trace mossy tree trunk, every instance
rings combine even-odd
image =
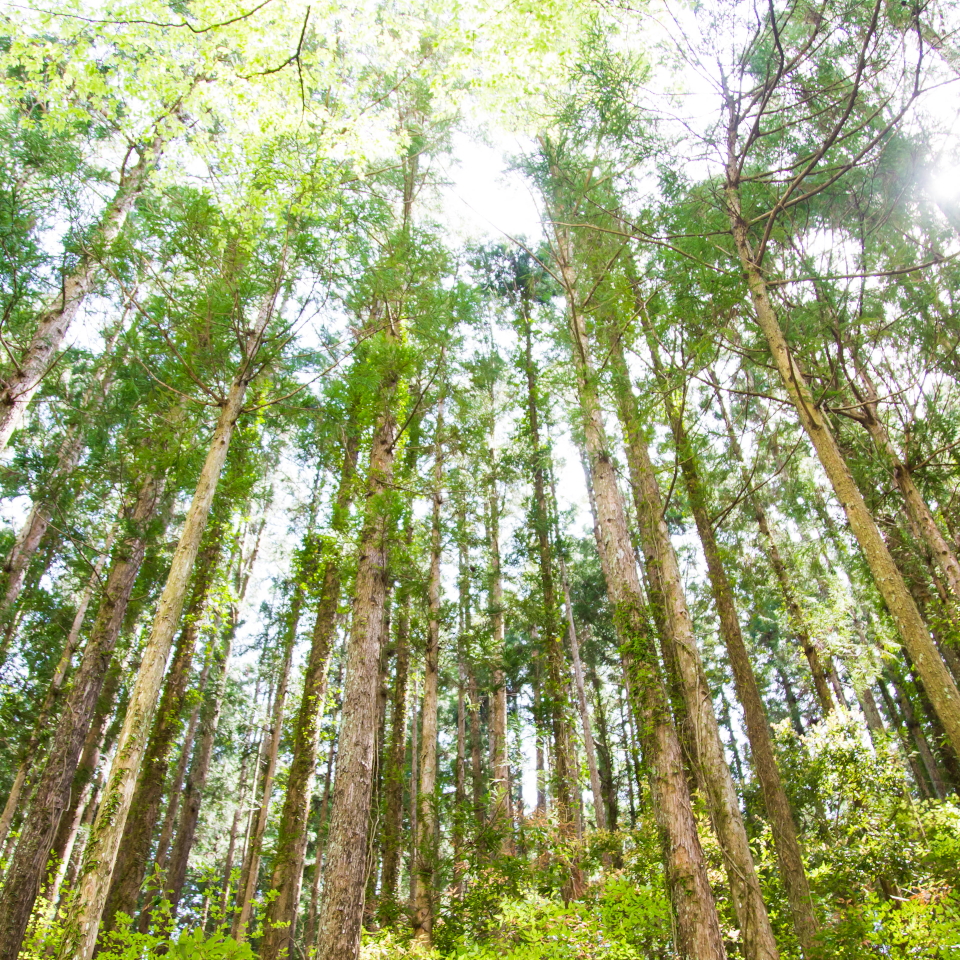
[[[47,759],[22,827],[14,858],[0,895],[0,959],[16,960],[62,816],[70,803],[70,791],[81,754],[124,620],[128,603],[145,553],[149,526],[164,487],[161,479],[149,475],[142,483],[126,531],[115,550],[99,610],[79,666],[74,677],[49,748]]]
[[[100,922],[165,670],[214,498],[249,385],[257,372],[256,359],[275,306],[285,270],[286,252],[278,267],[275,285],[264,298],[244,342],[243,357],[222,403],[221,410],[176,549],[131,695],[105,791],[86,849],[78,883],[67,909],[58,960],[89,960],[94,951]]]

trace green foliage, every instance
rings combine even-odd
[[[484,921],[469,931],[463,930],[454,938],[438,935],[433,953],[391,931],[369,936],[361,954],[364,959],[440,957],[467,960],[637,960],[667,955],[671,933],[670,909],[662,883],[639,882],[627,872],[611,872],[590,886],[582,900],[565,904],[556,896],[547,896],[533,888],[513,889],[509,883],[501,885],[502,874],[490,869],[477,876],[475,884],[456,905],[459,916],[478,910]]]
[[[97,954],[105,960],[147,960],[151,958],[164,956],[177,960],[254,960],[254,954],[248,942],[239,943],[222,932],[207,935],[203,929],[197,928],[162,935],[144,934],[132,929],[116,931],[107,936],[105,948]]]
[[[154,911],[154,932],[141,933],[126,915],[120,914],[113,930],[105,935],[97,955],[105,960],[153,960],[164,956],[174,960],[254,960],[255,956],[248,942],[238,942],[227,935],[227,925],[221,925],[209,933],[201,927],[188,928],[179,925],[171,914],[169,902],[164,900],[157,904]],[[24,960],[39,960],[50,955],[63,932],[58,918],[52,922],[35,928],[25,944],[20,956]]]

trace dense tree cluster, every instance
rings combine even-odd
[[[344,960],[402,957],[755,959],[952,956],[960,937],[960,196],[954,183],[960,14],[950,3],[843,0],[722,0],[707,4],[316,3],[224,0],[69,0],[54,10],[7,4],[0,16],[0,347],[0,755],[0,960],[178,957]],[[449,224],[448,165],[481,137],[514,143],[509,175],[534,196],[542,222],[526,236],[464,240]]]

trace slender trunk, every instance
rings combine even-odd
[[[919,721],[909,696],[905,690],[901,679],[896,676],[892,670],[888,670],[887,675],[894,693],[894,700],[908,732],[913,742],[928,779],[937,798],[943,800],[947,795],[947,787],[938,764],[922,727]]]
[[[758,322],[786,391],[814,448],[859,544],[877,587],[897,625],[903,644],[914,663],[955,750],[960,750],[960,694],[917,608],[844,459],[830,426],[815,400],[785,338],[760,267],[756,262],[748,238],[749,227],[741,214],[737,182],[732,163],[725,192],[732,233],[742,268],[745,273]]]
[[[76,651],[86,613],[112,547],[116,529],[115,525],[111,530],[80,601],[60,659],[48,686],[33,729],[21,753],[22,757],[3,810],[0,814],[0,849],[5,844],[29,773],[37,762],[37,748],[46,731],[51,717],[56,707]]]
[[[503,660],[505,637],[505,623],[499,535],[500,497],[497,484],[496,459],[492,447],[490,452],[493,468],[489,480],[487,537],[489,553],[489,600],[494,668],[491,719],[491,735],[493,742],[493,769],[491,806],[492,818],[504,832],[501,847],[504,852],[512,851],[512,839],[506,827],[510,817],[509,770],[507,739],[507,694]]]
[[[379,666],[375,762],[371,806],[371,819],[379,822],[382,811],[383,763],[383,745],[386,739],[386,709],[389,696],[387,681],[393,649],[389,641],[391,634],[391,607],[393,579],[388,570],[383,622],[381,630],[381,653]],[[374,926],[379,904],[376,897],[379,874],[379,862],[381,850],[376,829],[369,832],[367,881],[364,926]]]
[[[611,746],[606,715],[603,704],[602,689],[598,675],[592,665],[588,665],[588,674],[594,694],[594,714],[596,718],[598,735],[597,742],[598,768],[605,810],[605,828],[614,832],[618,827],[618,801],[613,772]]]
[[[483,768],[481,750],[481,702],[476,678],[472,665],[467,666],[467,700],[469,707],[469,732],[471,785],[475,826],[479,827],[485,822]],[[490,749],[490,755],[495,758],[495,749]]]
[[[410,595],[408,587],[402,586],[397,600],[396,635],[396,663],[392,695],[390,740],[385,760],[384,778],[385,808],[382,842],[381,902],[385,911],[383,919],[388,919],[386,913],[396,914],[397,908],[399,870],[402,836],[404,774],[407,733],[407,692],[409,665]],[[408,519],[407,532],[412,535],[412,528]],[[405,533],[405,541],[410,542]]]
[[[455,863],[459,863],[462,850],[463,834],[462,821],[467,799],[466,780],[466,743],[467,739],[466,698],[467,676],[462,647],[458,651],[457,716],[456,752],[455,769],[455,788],[454,792],[455,806],[453,841]]]
[[[551,468],[550,481],[555,542],[558,546],[557,554],[567,625],[578,706],[594,804],[595,823],[598,830],[608,830],[606,812],[589,707],[585,690],[584,673],[580,657],[579,642],[574,618],[566,564],[561,544],[555,481]]]
[[[905,722],[883,678],[877,677],[877,686],[886,710],[890,726],[896,731],[903,753],[906,757],[918,791],[923,799],[929,799],[935,796],[931,779],[921,763],[916,750],[911,747],[911,734],[909,730],[905,730]]]
[[[104,775],[102,771],[87,787],[82,796],[84,802],[79,805],[77,812],[77,828],[71,832],[65,847],[64,858],[61,871],[52,889],[60,892],[59,906],[73,888],[76,882],[82,855],[83,844],[78,842],[82,831],[89,833],[97,811],[104,784]]]
[[[285,265],[284,255],[273,291],[265,298],[245,344],[244,356],[224,402],[177,547],[136,679],[104,795],[86,850],[78,886],[68,907],[59,960],[89,960],[95,948],[98,930],[147,738],[174,637],[186,598],[190,579],[221,474],[249,383],[255,374],[254,362],[275,306]]]
[[[163,689],[153,722],[114,869],[112,881],[101,923],[101,931],[114,929],[118,914],[133,917],[147,872],[155,829],[159,820],[171,753],[182,728],[182,712],[201,623],[217,570],[225,530],[222,520],[211,527],[199,559],[191,597],[164,681]]]
[[[438,833],[436,784],[437,768],[437,735],[439,683],[440,613],[441,513],[443,486],[443,399],[442,395],[438,404],[434,438],[434,454],[430,562],[428,581],[428,618],[424,665],[423,699],[421,713],[419,780],[417,790],[418,820],[416,878],[413,924],[415,936],[428,942],[432,939],[434,916],[434,882],[436,850]]]
[[[237,940],[245,940],[252,915],[259,874],[262,846],[267,826],[277,762],[282,738],[285,705],[296,635],[296,624],[292,618],[288,622],[284,640],[283,653],[276,689],[271,706],[269,736],[262,741],[260,761],[257,768],[260,773],[259,779],[255,779],[255,788],[258,804],[252,811],[250,831],[244,850],[237,892],[238,910],[233,919],[231,934]]]
[[[548,810],[547,783],[546,761],[542,731],[542,701],[540,677],[539,660],[535,660],[534,675],[532,687],[532,715],[534,728],[535,746],[535,763],[537,798],[535,813],[537,817],[546,818]],[[531,632],[531,637],[534,647],[538,645],[535,625]]]
[[[929,726],[930,734],[928,741],[935,749],[935,753],[940,762],[947,780],[951,783],[955,792],[960,792],[960,764],[957,757],[945,735],[942,725],[929,700],[922,682],[917,674],[916,670],[904,653],[907,671],[916,693],[920,708]]]
[[[789,617],[791,628],[798,641],[810,668],[817,700],[825,716],[835,709],[828,677],[819,651],[810,636],[805,624],[804,613],[795,591],[787,566],[781,554],[765,509],[756,494],[752,492],[748,494],[749,503],[767,547],[766,551],[778,583]],[[734,427],[722,398],[716,377],[711,374],[714,392],[725,423],[730,450],[738,465],[744,485],[750,490],[753,482],[747,469]]]
[[[950,604],[955,610],[960,601],[960,563],[949,541],[941,530],[928,505],[917,487],[907,463],[898,454],[882,421],[879,410],[879,398],[874,384],[862,364],[856,361],[855,365],[862,384],[857,399],[862,401],[857,419],[867,430],[873,440],[879,454],[888,464],[895,484],[901,493],[912,528],[925,545],[944,578],[951,597]]]
[[[126,702],[118,702],[123,674],[128,664],[115,652],[97,702],[93,718],[85,740],[70,791],[71,805],[61,819],[51,854],[51,861],[58,864],[57,874],[50,880],[50,873],[40,894],[52,903],[58,899],[62,902],[76,872],[68,882],[66,878],[82,851],[75,848],[76,830],[87,815],[92,816],[88,803],[91,797],[97,797],[103,785],[103,771],[98,771],[101,757],[111,750],[116,739]]]
[[[19,596],[28,567],[48,529],[54,505],[57,501],[64,482],[74,471],[83,451],[85,437],[80,424],[73,424],[67,430],[57,450],[57,462],[46,482],[42,496],[36,499],[0,572],[2,596],[0,600],[0,618],[7,614]],[[114,346],[127,318],[127,310],[107,339],[100,361],[100,370],[84,392],[80,405],[83,415],[83,422],[87,422],[94,416],[110,386],[116,369],[116,362],[112,355]],[[89,587],[85,595],[88,604],[91,591]],[[105,553],[109,553],[110,547],[106,546]]]
[[[621,688],[618,688],[618,705],[620,716],[620,729],[623,748],[627,790],[631,829],[635,829],[637,821],[637,807],[635,801],[634,783],[635,779],[634,772],[632,737],[627,722],[627,712]],[[635,781],[639,783],[639,778]],[[626,684],[626,675],[624,679]]]
[[[410,742],[411,769],[408,796],[409,824],[409,863],[408,878],[409,892],[408,899],[412,906],[414,900],[417,877],[416,865],[417,859],[417,838],[418,834],[417,813],[417,786],[419,782],[419,756],[418,739],[419,721],[417,677],[414,675],[411,693]]]
[[[211,653],[216,662],[211,671],[213,675],[213,689],[207,693],[202,709],[199,730],[200,734],[192,760],[182,800],[176,838],[172,848],[164,889],[175,915],[182,896],[190,853],[194,842],[203,794],[210,766],[226,685],[226,678],[233,638],[238,624],[237,613],[234,609],[224,637],[210,640],[218,647]]]
[[[558,624],[553,568],[553,553],[550,541],[550,515],[547,504],[546,485],[549,451],[541,444],[539,418],[539,394],[536,368],[533,360],[531,322],[529,314],[530,304],[522,300],[521,309],[525,342],[524,367],[527,388],[526,403],[531,448],[534,495],[533,508],[533,525],[538,547],[539,570],[543,596],[543,643],[546,651],[547,681],[541,696],[549,713],[552,738],[552,769],[558,825],[562,834],[572,834],[575,828],[574,819],[575,776],[572,746],[570,741],[568,685],[566,679],[568,671],[561,634]],[[574,867],[569,893],[578,896],[583,879]]]
[[[336,739],[331,737],[325,768],[324,785],[319,814],[316,838],[316,850],[310,900],[305,924],[303,941],[308,950],[315,944],[317,917],[322,874],[324,834],[327,823],[332,781],[332,776],[336,752]]]
[[[51,920],[58,895],[62,897],[72,884],[70,877],[74,865],[77,842],[82,829],[89,826],[92,821],[99,793],[102,787],[102,775],[86,783],[77,798],[77,802],[60,822],[64,840],[57,866],[56,872],[46,889],[40,892],[49,902],[48,915]]]
[[[371,446],[362,532],[359,546],[352,619],[346,654],[347,662],[337,767],[324,880],[325,893],[320,917],[317,960],[355,960],[359,951],[367,868],[368,838],[373,782],[377,713],[377,686],[386,585],[388,502],[393,473],[397,428],[394,405],[399,386],[399,374],[393,369],[381,380],[380,393],[382,405]]]
[[[767,715],[738,619],[732,587],[723,564],[695,453],[680,412],[675,408],[670,391],[664,391],[663,396],[688,497],[706,559],[712,595],[719,620],[721,637],[725,647],[738,698],[742,707],[754,771],[758,779],[771,828],[781,876],[788,896],[795,931],[806,956],[812,956],[816,948],[815,941],[819,926],[815,915],[796,825],[780,774]],[[641,311],[656,374],[662,379],[665,375],[654,335],[645,316]],[[770,927],[765,945],[761,944],[753,952],[753,956],[763,956],[770,950],[777,952]],[[621,341],[617,338],[613,358],[622,376],[626,373]],[[752,894],[760,897],[758,885]],[[750,954],[749,943],[744,944]]]
[[[219,905],[219,915],[225,921],[230,900],[237,841],[240,830],[240,823],[246,796],[250,754],[255,748],[259,751],[254,739],[255,726],[251,725],[245,737],[244,747],[242,751],[236,796],[236,805],[232,819],[227,849],[224,861],[221,897]],[[253,700],[254,705],[259,698],[259,682],[258,680]]]
[[[696,960],[718,960],[726,955],[688,789],[679,740],[670,716],[668,699],[642,609],[643,597],[627,525],[626,516],[607,439],[587,345],[585,322],[580,310],[568,238],[562,227],[557,229],[559,264],[567,300],[581,414],[601,534],[598,547],[602,557],[616,629],[630,667],[632,691],[637,703],[646,760],[652,770],[651,789],[665,863],[666,881],[676,920],[676,946],[680,955]]]
[[[156,846],[156,853],[154,857],[155,870],[166,873],[170,851],[170,847],[179,818],[184,785],[192,755],[201,713],[201,703],[197,702],[191,712],[181,747],[180,755],[169,790],[167,806]],[[149,933],[154,904],[163,894],[162,885],[146,892],[138,923],[139,930],[143,933]],[[208,696],[206,688],[213,657],[207,655],[196,688],[201,697]]]
[[[327,671],[337,624],[337,613],[340,601],[342,560],[340,548],[333,544],[326,553],[324,575],[310,651],[304,672],[303,687],[294,735],[293,753],[279,825],[277,846],[274,858],[271,888],[276,894],[267,907],[264,934],[260,947],[260,960],[274,960],[291,956],[307,840],[307,832],[314,771],[316,765],[327,684]],[[339,487],[334,506],[332,528],[339,537],[346,533],[352,488],[356,470],[358,442],[355,429],[350,429],[346,440]]]
[[[122,172],[117,190],[103,213],[75,267],[63,276],[59,293],[40,314],[31,342],[15,367],[5,378],[0,389],[0,450],[5,449],[15,429],[19,426],[29,402],[46,374],[54,365],[58,351],[70,325],[77,315],[84,300],[92,289],[100,268],[100,259],[120,233],[127,216],[145,187],[150,173],[157,163],[164,146],[164,140],[158,133],[149,145],[143,149],[136,163]]]
[[[116,548],[95,623],[65,701],[61,717],[53,734],[46,762],[22,828],[15,855],[0,897],[0,960],[13,960],[17,957],[62,815],[69,804],[71,785],[124,619],[135,580],[144,556],[148,525],[156,510],[163,484],[149,476],[142,485],[129,522],[127,534]]]
[[[684,593],[679,565],[664,519],[664,506],[641,426],[620,337],[607,326],[606,337],[618,410],[624,430],[628,463],[632,481],[638,492],[639,524],[651,600],[662,622],[665,655],[674,663],[689,729],[687,739],[698,782],[702,785],[711,819],[721,850],[747,960],[775,960],[779,955],[748,840],[733,779],[727,763],[709,687],[693,631]],[[746,693],[753,675],[735,616],[729,609],[720,611],[724,628],[736,627],[740,660],[732,664],[739,694],[744,683]],[[766,719],[761,703],[753,724],[766,732]],[[708,567],[712,576],[717,573],[716,553]],[[766,762],[777,769],[770,744]],[[776,811],[789,817],[789,807],[781,805]],[[756,710],[760,695],[753,681],[757,702],[750,705]],[[678,459],[691,451],[678,448]],[[777,799],[787,802],[781,787]]]

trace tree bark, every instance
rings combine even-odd
[[[606,812],[592,728],[592,721],[585,690],[584,672],[580,657],[579,641],[574,616],[559,523],[556,489],[551,463],[550,475],[551,507],[554,524],[554,532],[564,605],[578,707],[594,805],[595,824],[598,830],[608,830]]]
[[[695,453],[680,412],[675,406],[670,391],[664,391],[663,398],[690,505],[704,552],[721,635],[744,716],[754,770],[760,785],[765,808],[769,819],[782,880],[788,896],[795,931],[806,956],[814,956],[819,925],[815,915],[796,825],[780,774],[766,712],[740,626],[732,589],[722,560]],[[655,373],[662,379],[666,377],[653,331],[641,309],[641,320],[644,324]],[[777,949],[768,923],[764,943],[755,948],[753,956],[765,956],[765,951]],[[614,362],[622,376],[626,373],[621,341],[616,337]],[[761,897],[758,883],[751,895]],[[750,952],[749,944],[745,941],[745,951]]]
[[[496,458],[492,446],[490,450],[492,469],[489,479],[488,504],[488,528],[486,532],[489,552],[489,608],[491,623],[493,654],[495,658],[491,716],[491,734],[493,742],[493,770],[491,808],[492,818],[503,832],[501,848],[504,853],[512,852],[513,845],[508,822],[510,818],[509,769],[507,742],[507,693],[503,661],[505,638],[505,623],[499,535],[500,496],[497,484]]]
[[[438,403],[434,437],[434,455],[430,558],[428,582],[428,617],[424,664],[423,698],[421,712],[419,779],[417,790],[418,817],[416,879],[414,901],[413,929],[416,938],[431,942],[434,919],[434,877],[438,833],[436,792],[439,677],[440,617],[441,509],[443,501],[443,399],[442,395]]]
[[[224,636],[210,641],[217,646],[212,655],[217,662],[211,671],[214,680],[213,689],[206,692],[205,701],[201,709],[200,734],[192,760],[180,808],[180,814],[176,838],[172,848],[164,887],[173,915],[177,913],[184,886],[189,858],[194,842],[204,790],[210,766],[226,685],[226,678],[232,644],[238,621],[235,609]]]
[[[0,392],[0,451],[5,449],[20,422],[29,403],[44,377],[53,364],[67,330],[77,315],[83,302],[92,289],[100,268],[100,258],[118,236],[130,211],[145,188],[149,175],[160,158],[165,142],[161,134],[156,134],[149,145],[143,148],[136,163],[131,168],[122,170],[118,187],[87,242],[77,264],[63,277],[60,291],[40,314],[31,342],[13,370],[4,378]]]
[[[651,771],[651,789],[665,863],[666,880],[676,922],[676,949],[680,955],[697,960],[718,960],[726,954],[691,804],[677,732],[671,721],[668,699],[642,611],[643,597],[627,525],[626,516],[606,435],[578,297],[578,288],[566,228],[555,227],[557,243],[556,253],[567,301],[581,417],[598,515],[600,535],[599,545],[617,632],[630,667],[632,692],[636,701],[645,756]]]
[[[396,662],[392,694],[390,739],[384,765],[385,812],[382,839],[381,906],[385,920],[386,913],[395,914],[397,909],[399,869],[402,839],[404,773],[407,736],[407,692],[409,669],[410,591],[404,584],[398,592],[396,626]],[[413,533],[408,518],[406,531]],[[405,535],[408,546],[409,538]]]
[[[607,339],[618,407],[624,430],[631,477],[639,492],[639,523],[652,603],[660,609],[665,632],[664,646],[671,648],[687,721],[691,727],[687,740],[721,849],[746,957],[752,960],[774,960],[780,956],[761,891],[733,780],[726,760],[712,699],[686,604],[678,561],[663,517],[664,509],[654,470],[640,426],[637,406],[630,382],[620,338],[608,330]],[[745,649],[739,668],[745,666],[752,677]]]
[[[191,597],[164,681],[163,689],[151,729],[132,800],[101,924],[101,931],[113,930],[119,913],[130,917],[134,915],[149,865],[150,851],[166,785],[171,752],[182,727],[182,712],[201,623],[220,559],[225,525],[219,520],[208,531],[204,548],[200,554]]]
[[[784,336],[762,272],[755,260],[749,241],[749,228],[742,215],[735,164],[731,160],[725,192],[727,210],[734,241],[750,292],[756,318],[788,396],[793,405],[843,509],[879,591],[896,623],[904,646],[915,664],[934,707],[955,750],[960,750],[960,694],[906,586],[902,575],[892,558],[845,461],[828,422],[816,404],[802,372]]]
[[[338,758],[324,878],[324,898],[320,916],[317,960],[355,960],[359,951],[367,867],[369,823],[373,781],[377,712],[377,685],[386,584],[388,499],[393,472],[397,426],[393,407],[399,386],[399,373],[392,367],[385,373],[380,386],[381,407],[372,440],[366,490],[363,526],[359,548],[351,626],[347,647],[346,679],[339,739]],[[391,330],[389,342],[397,343]]]
[[[558,624],[553,568],[553,553],[550,541],[550,520],[546,492],[546,477],[549,452],[542,444],[540,435],[537,373],[532,354],[531,320],[529,314],[530,304],[521,298],[520,310],[525,342],[524,365],[527,415],[531,449],[534,496],[532,524],[537,542],[540,578],[543,595],[543,643],[546,653],[547,675],[546,689],[541,691],[541,700],[549,712],[552,741],[552,776],[555,793],[557,822],[562,834],[572,835],[574,831],[574,808],[575,786],[573,752],[570,738],[568,685],[566,679],[568,671],[562,639]],[[579,895],[582,880],[578,868],[573,868],[568,894]]]
[[[100,580],[107,558],[112,548],[116,529],[114,525],[109,534],[79,603],[59,661],[45,693],[34,727],[21,753],[21,759],[3,810],[0,814],[0,850],[6,842],[28,775],[37,762],[37,749],[46,730],[69,672],[78,644],[83,623],[95,589]]]
[[[86,848],[78,885],[68,907],[58,960],[89,960],[94,952],[100,922],[141,761],[176,629],[184,606],[193,567],[247,389],[255,374],[254,362],[273,312],[285,269],[286,251],[279,264],[275,286],[264,299],[245,343],[244,356],[226,396],[172,562],[131,696],[103,799]]]
[[[0,960],[16,960],[63,812],[69,806],[70,790],[85,741],[124,619],[132,590],[144,556],[148,526],[157,508],[163,485],[161,480],[148,476],[142,484],[130,518],[128,531],[115,550],[100,607],[82,658],[64,703],[64,708],[52,738],[46,762],[23,825],[13,861],[0,897]]]
[[[335,540],[326,551],[324,575],[309,656],[304,671],[302,694],[294,734],[293,753],[280,820],[271,884],[276,896],[267,906],[264,935],[260,947],[260,960],[275,960],[292,956],[292,950],[306,847],[311,793],[320,740],[321,725],[326,697],[328,665],[335,635],[341,591],[342,563],[341,551]],[[350,429],[345,442],[341,476],[331,523],[335,538],[346,533],[356,469],[358,442],[355,429]]]

